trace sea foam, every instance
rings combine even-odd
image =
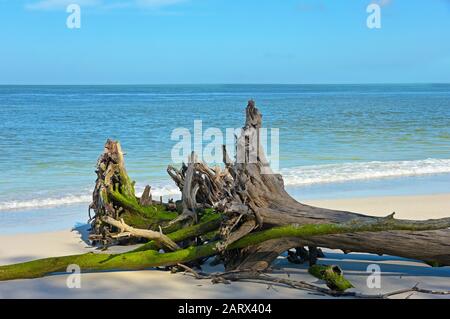
[[[301,166],[290,168],[280,169],[286,186],[294,187],[298,187],[316,184],[334,183],[363,180],[370,180],[384,178],[394,178],[446,173],[450,173],[450,159],[430,159],[409,161],[384,161],[358,162],[334,164],[323,165]],[[40,198],[36,198],[28,200],[13,200],[0,202],[0,211],[49,207],[77,204],[88,204],[91,200],[90,192],[85,194],[71,195],[59,197]],[[160,196],[168,197],[176,199],[180,199],[180,192],[176,186],[171,182],[167,180],[167,184],[162,184],[152,187],[152,197],[158,201]],[[136,193],[138,196],[143,192],[145,185],[136,185]]]
[[[298,186],[325,183],[330,183],[387,178],[414,176],[433,174],[450,173],[450,159],[430,159],[409,161],[382,161],[360,162],[321,165],[303,166],[285,169],[280,169],[286,186]]]
[[[89,191],[87,194],[70,195],[58,197],[36,198],[25,200],[9,200],[0,203],[0,211],[10,210],[29,209],[36,208],[53,207],[67,205],[84,204],[88,205],[92,201],[92,196]],[[158,200],[160,196],[169,196],[175,198],[179,197],[180,193],[178,187],[168,185],[157,187],[152,187],[152,193],[153,199]],[[136,194],[139,196],[144,191],[144,186],[140,185],[136,185]]]
[[[90,202],[92,197],[87,194],[85,195],[71,195],[59,197],[41,198],[36,198],[28,200],[15,200],[0,202],[0,210],[9,210],[24,209],[46,207],[58,206],[74,204],[86,203]]]

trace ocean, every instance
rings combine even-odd
[[[174,129],[183,127],[193,132],[194,120],[202,120],[203,130],[212,127],[222,130],[241,127],[244,122],[246,101],[253,98],[263,115],[263,126],[279,129],[279,166],[289,192],[299,200],[326,198],[344,198],[389,195],[411,195],[449,192],[450,187],[450,84],[381,85],[169,85],[115,86],[0,86],[0,233],[11,233],[56,230],[84,224],[88,218],[87,209],[95,179],[95,165],[107,138],[119,139],[126,154],[125,159],[129,175],[136,180],[138,193],[148,184],[152,185],[154,196],[177,197],[179,192],[167,175],[165,167],[172,162],[171,151],[177,141],[170,138]]]

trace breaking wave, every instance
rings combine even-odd
[[[334,183],[352,181],[415,176],[433,174],[450,173],[450,159],[433,159],[409,161],[387,161],[357,162],[336,164],[303,166],[281,169],[284,180],[286,186],[304,186],[323,183]],[[77,204],[88,204],[91,200],[91,194],[88,192],[84,194],[63,196],[59,197],[38,198],[26,200],[13,200],[0,202],[0,211],[59,206]],[[180,191],[171,182],[152,187],[152,197],[157,200],[160,196],[173,198],[177,199],[180,198]],[[136,190],[136,194],[141,194],[144,189],[144,185],[137,185]]]
[[[302,166],[286,169],[281,169],[281,173],[287,186],[297,186],[324,183],[330,183],[387,178],[414,176],[433,174],[450,173],[450,159],[430,159],[409,161],[384,161],[359,162],[323,165]]]

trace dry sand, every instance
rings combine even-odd
[[[38,279],[0,282],[0,298],[216,298],[326,298],[324,296],[274,285],[268,289],[267,285],[248,282],[240,282],[229,285],[220,284],[214,285],[207,280],[200,281],[183,274],[172,274],[156,270],[125,271],[81,274],[81,289],[68,289],[66,283],[68,274],[58,274]],[[325,250],[326,256],[320,263],[337,264],[344,269],[346,276],[355,286],[357,291],[373,294],[377,294],[413,286],[418,282],[422,288],[444,290],[450,290],[450,267],[432,268],[420,262],[389,256],[380,256],[353,253],[345,255],[338,251]],[[424,219],[450,216],[450,193],[425,196],[382,197],[337,200],[310,201],[306,203],[318,206],[349,210],[382,216],[395,211],[398,218]],[[85,242],[85,230],[34,234],[26,234],[7,236],[0,236],[0,265],[8,264],[51,256],[67,255],[93,251]],[[307,274],[307,265],[293,265],[288,263],[285,258],[281,257],[277,261],[276,266],[285,269],[280,276],[286,276],[285,271],[290,272],[290,278],[323,285],[323,283]],[[366,283],[368,275],[367,266],[371,264],[377,264],[382,268],[381,289],[369,289]],[[439,296],[414,293],[410,298],[445,298]],[[219,267],[205,269],[205,271],[221,271]],[[396,296],[396,298],[405,298],[410,293]]]

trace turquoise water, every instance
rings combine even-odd
[[[300,199],[364,196],[383,194],[407,194],[447,192],[450,188],[450,85],[200,85],[100,86],[0,86],[0,220],[9,231],[19,231],[14,225],[18,219],[29,220],[30,226],[19,230],[26,231],[45,227],[71,227],[75,222],[85,222],[87,206],[95,177],[95,164],[107,138],[119,139],[126,153],[126,162],[129,173],[137,182],[138,190],[151,183],[156,195],[176,197],[177,191],[165,172],[167,164],[171,163],[171,148],[177,143],[170,138],[173,129],[183,127],[193,131],[194,120],[202,120],[204,129],[214,126],[223,130],[242,126],[247,99],[253,98],[262,112],[265,126],[280,129],[280,168],[290,192]]]

